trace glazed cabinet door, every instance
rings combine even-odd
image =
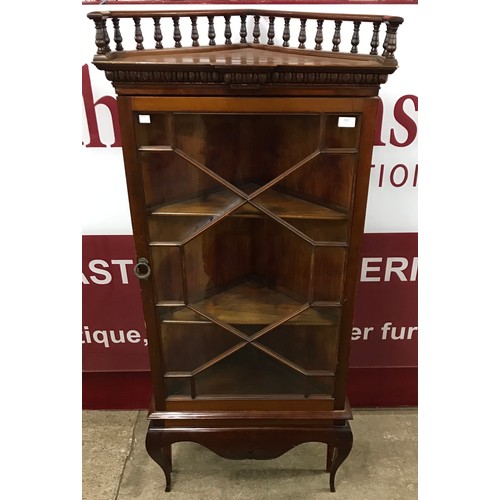
[[[315,98],[220,98],[119,97],[121,120],[128,125],[122,136],[137,255],[147,261],[139,271],[149,341],[157,410],[325,409],[343,408],[355,289],[359,273],[359,250],[363,227],[377,99]]]

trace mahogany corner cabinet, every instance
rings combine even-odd
[[[350,342],[363,231],[380,85],[396,70],[396,32],[403,18],[386,16],[247,10],[147,11],[102,11],[87,14],[95,24],[97,52],[92,61],[113,84],[117,94],[124,160],[137,260],[134,271],[140,281],[153,383],[153,398],[146,441],[147,452],[164,470],[167,492],[171,487],[171,444],[182,441],[193,441],[228,459],[274,459],[299,444],[312,441],[326,443],[326,467],[332,492],[337,469],[350,453],[353,439],[349,424],[352,414],[346,395]]]

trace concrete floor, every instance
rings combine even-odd
[[[351,423],[354,439],[352,452],[336,474],[336,493],[329,493],[328,474],[324,472],[326,445],[318,443],[307,443],[297,447],[275,460],[259,461],[248,460],[240,461],[225,460],[195,443],[178,443],[173,445],[172,492],[164,493],[164,476],[159,466],[150,459],[145,450],[144,440],[148,424],[145,411],[83,411],[82,500],[185,500],[190,499],[251,500],[270,499],[274,500],[307,499],[352,500],[417,500],[417,409],[393,409],[388,410],[354,410],[354,419]]]

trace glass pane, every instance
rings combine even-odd
[[[170,377],[168,375],[165,383],[167,396],[175,395],[184,396],[191,396],[191,377],[187,376],[177,377]]]
[[[268,189],[253,199],[254,202],[278,216],[290,224],[315,241],[336,241],[343,242],[347,241],[347,221],[348,217],[347,212],[336,209],[302,198],[303,195],[298,193],[291,194],[278,190],[282,188],[281,184],[275,189]],[[320,203],[324,203],[322,199]]]
[[[355,127],[340,127],[337,114],[281,114],[151,113],[141,117],[136,115],[138,154],[143,176],[156,299],[162,307],[158,308],[164,362],[167,370],[165,382],[168,395],[192,397],[207,395],[247,396],[268,394],[311,395],[331,395],[333,391],[333,373],[336,364],[341,307],[307,307],[312,302],[341,302],[346,249],[331,243],[347,243],[353,184],[357,154],[345,150],[357,148],[361,118],[356,116]]]
[[[313,301],[341,301],[341,292],[343,288],[345,256],[345,249],[337,247],[317,247],[315,250],[314,275],[314,286]]]
[[[268,114],[264,115],[212,114],[174,114],[175,146],[191,158],[199,162],[232,184],[247,192],[251,192],[287,170],[318,149],[319,143],[319,115],[278,115]]]
[[[160,322],[173,324],[177,322],[180,323],[209,323],[209,320],[198,314],[187,307],[181,306],[162,305],[157,307]]]
[[[243,200],[237,195],[204,172],[173,151],[141,151],[140,156],[143,173],[145,195],[147,207],[159,213],[166,214],[203,214],[210,215],[219,214]]]
[[[325,128],[324,145],[327,148],[356,148],[358,144],[361,118],[359,115],[339,114],[327,115],[325,117],[326,124]]]
[[[294,172],[286,176],[274,189],[318,205],[329,208],[340,213],[347,214],[351,207],[352,190],[355,166],[356,155],[350,154],[342,154],[342,155],[322,153]]]
[[[161,334],[164,360],[169,372],[192,372],[213,360],[235,345],[241,342],[239,338],[219,326],[208,321],[202,321],[194,323],[174,323],[164,322],[161,326]]]
[[[149,232],[150,240],[154,242],[180,242],[187,238],[204,227],[213,220],[214,216],[175,216],[167,217],[160,215],[148,217]]]
[[[257,342],[271,349],[306,370],[326,370],[331,371],[335,370],[340,321],[340,308],[310,308],[283,324],[258,337]]]
[[[184,301],[183,290],[183,285],[181,269],[180,251],[179,247],[173,246],[163,246],[161,247],[154,247],[151,249],[152,255],[152,272],[154,279],[157,296],[158,301]]]
[[[328,395],[333,396],[334,386],[334,377],[332,376],[325,377],[319,376],[308,376],[307,383],[307,391],[308,395]]]
[[[281,317],[293,308],[307,301],[309,288],[312,246],[281,224],[262,214],[258,218],[228,217],[213,225],[184,245],[185,249],[188,294],[190,303],[205,309],[218,317],[227,311],[232,311],[228,322],[253,323],[257,321],[258,311],[261,311],[260,320],[264,322]]]
[[[172,114],[162,113],[135,113],[135,126],[137,142],[137,146],[171,146],[172,142],[171,122]]]
[[[303,395],[305,391],[305,376],[295,371],[252,346],[248,345],[207,369],[195,377],[196,394],[200,396],[209,395],[242,395],[265,394],[298,394]]]
[[[314,219],[316,220],[307,219],[283,217],[284,220],[289,223],[316,242],[332,242],[347,243],[348,239],[348,222],[346,218],[341,218],[340,220],[332,219]]]

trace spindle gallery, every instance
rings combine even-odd
[[[386,25],[386,32],[382,47],[382,56],[388,59],[395,59],[396,37],[398,26],[403,22],[402,18],[385,16],[306,13],[299,13],[275,11],[265,11],[265,16],[268,27],[266,32],[261,32],[260,25],[264,12],[253,10],[244,11],[228,10],[216,12],[198,11],[161,12],[155,11],[145,12],[116,11],[91,13],[87,16],[95,21],[97,54],[105,54],[111,52],[107,21],[111,20],[115,51],[124,51],[122,32],[120,28],[120,19],[133,19],[135,29],[133,38],[136,50],[144,50],[144,38],[142,25],[143,19],[152,19],[154,23],[153,37],[156,42],[155,49],[164,49],[162,26],[166,33],[171,33],[174,48],[181,48],[183,38],[180,28],[180,18],[189,18],[192,30],[186,38],[185,46],[199,47],[200,34],[198,30],[198,18],[208,19],[208,45],[216,46],[214,21],[214,17],[224,17],[225,26],[223,34],[225,45],[233,45],[233,29],[236,33],[238,27],[239,44],[251,43],[272,46],[276,44],[275,19],[283,19],[283,28],[281,39],[283,47],[290,47],[290,23],[292,19],[300,20],[300,30],[298,38],[298,49],[305,49],[307,22],[315,23],[316,31],[314,50],[322,51],[324,42],[323,27],[325,21],[334,23],[334,30],[330,50],[334,52],[340,52],[339,46],[343,36],[350,37],[351,53],[358,54],[360,23],[372,23],[373,31],[368,47],[370,55],[379,55],[379,39],[381,23]],[[248,27],[253,22],[251,32],[253,40],[247,40]],[[347,23],[352,23],[351,31],[347,32]],[[341,35],[342,26],[344,30]]]
[[[122,145],[137,260],[133,271],[140,283],[153,385],[146,449],[165,474],[166,492],[182,478],[172,477],[172,443],[193,441],[228,459],[274,459],[300,444],[313,441],[324,443],[330,491],[335,491],[335,474],[350,452],[353,440],[349,423],[352,413],[346,393],[356,288],[361,272],[361,246],[381,84],[397,70],[396,35],[403,18],[391,16],[328,14],[249,9],[210,11],[106,11],[87,14],[96,27],[94,65],[111,80],[116,92]]]
[[[257,10],[239,11],[235,9],[215,12],[199,11],[151,11],[146,12],[128,11],[94,12],[87,15],[95,22],[97,53],[94,60],[111,60],[119,64],[105,71],[107,78],[114,82],[157,82],[201,84],[296,85],[304,82],[317,85],[378,85],[386,82],[388,72],[379,70],[373,63],[395,68],[396,35],[403,18],[386,16],[331,14],[313,14],[273,11],[262,12]],[[372,71],[362,71],[344,64],[334,72],[323,67],[326,62],[316,58],[317,65],[307,68],[291,68],[290,63],[301,64],[301,55],[292,49],[294,44],[291,38],[291,26],[295,20],[298,24],[299,33],[295,45],[299,51],[306,54],[307,30],[308,23],[316,26],[313,52],[324,56],[335,54],[341,62],[346,56],[339,48],[344,39],[348,42],[348,53],[358,56],[357,61],[371,62]],[[195,60],[199,47],[212,47],[211,56],[214,61],[226,57],[228,48],[236,50],[245,46],[263,49],[251,55],[247,61],[247,70],[225,67],[224,71]],[[145,51],[145,39],[154,40],[154,51],[163,51],[168,48],[180,49],[193,56],[183,66],[183,71],[173,60],[164,60],[162,64],[158,58],[163,52],[158,52],[157,63],[143,70],[133,66],[136,57],[130,51]],[[266,59],[275,54],[282,54],[287,61],[285,67],[270,67],[265,64]],[[360,29],[363,23],[371,25],[371,36],[364,46],[360,45]],[[124,38],[121,25],[124,20],[133,21],[133,37]],[[225,28],[222,33],[215,34],[215,18],[223,18]],[[181,29],[182,19],[189,20],[190,32],[182,34]],[[207,28],[202,37],[198,26],[203,19]],[[278,21],[282,21],[283,28],[278,36],[276,28]],[[382,45],[380,29],[382,25],[386,27]],[[145,34],[146,19],[152,32]],[[327,39],[325,30],[329,27],[332,32]],[[216,37],[225,39],[222,44],[216,41]],[[194,48],[194,53],[185,49]],[[245,61],[246,54],[240,55]],[[110,48],[114,41],[114,51]],[[264,31],[264,18],[267,26]],[[272,50],[271,54],[264,49]]]

